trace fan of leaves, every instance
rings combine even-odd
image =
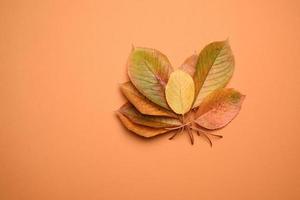
[[[225,87],[231,78],[234,70],[234,58],[228,41],[217,41],[209,44],[197,55],[193,55],[187,58],[177,71],[173,69],[167,57],[163,54],[155,49],[134,47],[129,57],[127,64],[129,77],[130,81],[122,84],[121,89],[122,92],[129,101],[118,110],[117,114],[120,120],[126,128],[135,133],[146,138],[169,132],[176,132],[169,138],[172,139],[179,133],[183,133],[185,129],[190,138],[192,145],[194,142],[194,132],[205,137],[212,146],[211,137],[215,137],[222,138],[222,136],[214,134],[212,132],[225,126],[238,114],[245,96],[234,89]]]

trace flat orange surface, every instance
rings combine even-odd
[[[230,0],[226,1],[204,0],[165,1],[161,0],[94,1],[90,0],[80,1],[53,0],[33,1],[1,0],[0,6],[0,200],[131,200],[135,199],[150,200],[189,200],[212,199],[249,200],[284,199],[293,200],[300,199],[300,90],[300,25],[300,4],[298,0],[250,1]],[[174,67],[178,67],[185,58],[213,40],[225,40],[228,36],[236,59],[236,69],[230,85],[247,95],[239,116],[228,126],[217,133],[224,135],[223,139],[214,141],[214,147],[210,148],[205,139],[197,137],[195,146],[191,146],[187,135],[183,135],[172,141],[168,141],[169,134],[148,141],[137,137],[125,130],[113,113],[126,101],[119,91],[119,84],[127,80],[125,64],[132,45],[157,48],[168,56]]]

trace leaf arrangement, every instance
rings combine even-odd
[[[139,135],[147,138],[162,134],[169,132],[174,132],[170,139],[172,139],[180,133],[187,132],[193,145],[194,137],[193,133],[204,136],[212,147],[211,137],[223,138],[222,136],[214,134],[212,132],[225,126],[236,117],[240,110],[245,96],[234,89],[225,87],[233,75],[234,67],[234,58],[228,41],[217,41],[209,44],[197,55],[193,55],[187,58],[177,71],[173,69],[167,57],[157,50],[148,48],[133,47],[127,62],[128,72],[130,81],[125,83],[121,84],[121,91],[128,100],[117,112],[118,117],[125,127],[131,131]]]

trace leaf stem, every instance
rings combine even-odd
[[[201,133],[201,135],[203,135],[208,141],[211,147],[213,146],[211,145],[213,145],[211,140],[207,135],[206,133]]]
[[[186,123],[176,127],[166,128],[168,130],[175,130],[186,126],[192,123],[193,122],[189,122],[187,123]]]
[[[190,126],[186,126],[185,128],[187,129],[191,142],[192,146],[194,143],[194,137],[191,131]]]
[[[198,127],[190,126],[191,128],[201,133],[203,133],[214,136],[220,138],[224,138],[222,137],[224,136],[215,134],[208,132],[207,132],[202,129],[196,128]]]
[[[182,129],[177,131],[168,139],[171,140],[177,136],[177,134],[182,132],[184,128],[180,128]]]
[[[190,126],[190,128],[197,131],[201,133],[207,133],[205,131],[196,127],[192,126]]]

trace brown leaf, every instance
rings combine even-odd
[[[129,130],[135,133],[140,136],[148,138],[151,137],[168,132],[169,130],[162,128],[152,128],[145,126],[139,125],[132,122],[126,117],[121,113],[119,112],[117,112],[117,115],[124,126]]]
[[[138,91],[131,82],[126,82],[121,85],[121,90],[122,92],[126,97],[135,107],[140,113],[147,115],[162,116],[166,116],[170,117],[177,118],[176,114],[155,104],[149,100]]]
[[[204,99],[199,108],[196,114],[195,122],[202,127],[212,130],[221,128],[225,126],[236,117],[239,112],[241,108],[242,103],[245,97],[245,96],[231,88],[224,89],[220,89],[212,93]]]
[[[156,116],[144,115],[139,112],[134,106],[129,103],[125,103],[119,110],[119,112],[120,112],[133,122],[137,124],[151,127],[156,128],[164,128],[178,126],[182,125],[182,123],[177,119],[168,117]]]
[[[184,71],[190,75],[192,77],[193,77],[195,72],[196,66],[198,59],[198,55],[196,54],[193,55],[187,58],[184,62],[180,67],[179,69],[183,70]]]

